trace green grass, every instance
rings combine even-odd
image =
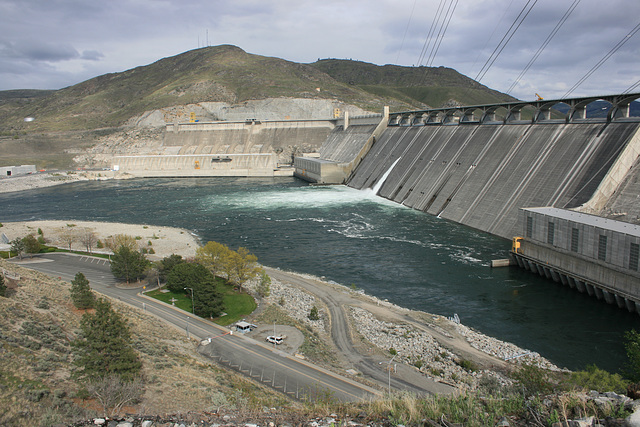
[[[224,310],[227,315],[212,319],[214,322],[222,326],[230,325],[252,313],[256,309],[257,305],[254,299],[248,294],[244,292],[234,290],[233,286],[223,283],[223,279],[218,279],[218,288],[223,295]],[[170,299],[175,298],[175,306],[187,312],[192,312],[192,301],[189,293],[162,292],[159,290],[155,290],[146,293],[146,295],[164,302],[168,304],[172,304]]]
[[[190,312],[192,311],[192,304],[190,295],[186,295],[185,293],[163,292],[160,290],[155,290],[144,293],[150,297],[156,299],[171,305],[172,304],[171,300],[172,298],[176,299],[175,306],[185,311]]]
[[[253,297],[246,293],[235,291],[230,285],[224,285],[224,288],[228,288],[223,290],[223,298],[226,315],[215,319],[214,322],[222,326],[230,325],[250,314],[256,309],[257,305]]]

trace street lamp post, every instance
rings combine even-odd
[[[187,289],[191,291],[192,307],[192,314],[194,314],[194,293],[193,289],[189,287],[186,287],[183,289],[187,290]]]
[[[388,391],[389,397],[391,394],[390,378],[391,366],[390,368],[391,363],[397,355],[396,353],[388,363],[388,368],[387,366],[388,374]]]

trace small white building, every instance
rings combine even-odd
[[[10,166],[0,167],[0,177],[17,176],[21,175],[25,175],[36,172],[36,168],[35,165],[22,165],[18,166]]]
[[[257,325],[249,323],[244,321],[241,321],[236,323],[236,331],[242,333],[246,333],[251,331],[256,328],[257,328]]]

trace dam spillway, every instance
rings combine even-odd
[[[384,182],[378,195],[412,208],[509,239],[518,234],[518,209],[525,207],[550,206],[565,208],[576,208],[588,202],[600,187],[620,155],[636,135],[639,124],[635,122],[560,122],[492,124],[477,123],[410,126],[389,126],[371,148],[347,181],[348,186],[359,189],[372,188],[396,160],[400,159]]]

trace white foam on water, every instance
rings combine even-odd
[[[206,196],[202,201],[203,207],[215,208],[216,205],[223,205],[227,208],[246,209],[263,209],[267,210],[281,208],[311,209],[324,208],[333,208],[344,205],[352,205],[356,203],[373,203],[399,209],[409,209],[406,207],[378,196],[370,189],[363,191],[344,186],[306,186],[251,193],[242,192],[227,194]]]

